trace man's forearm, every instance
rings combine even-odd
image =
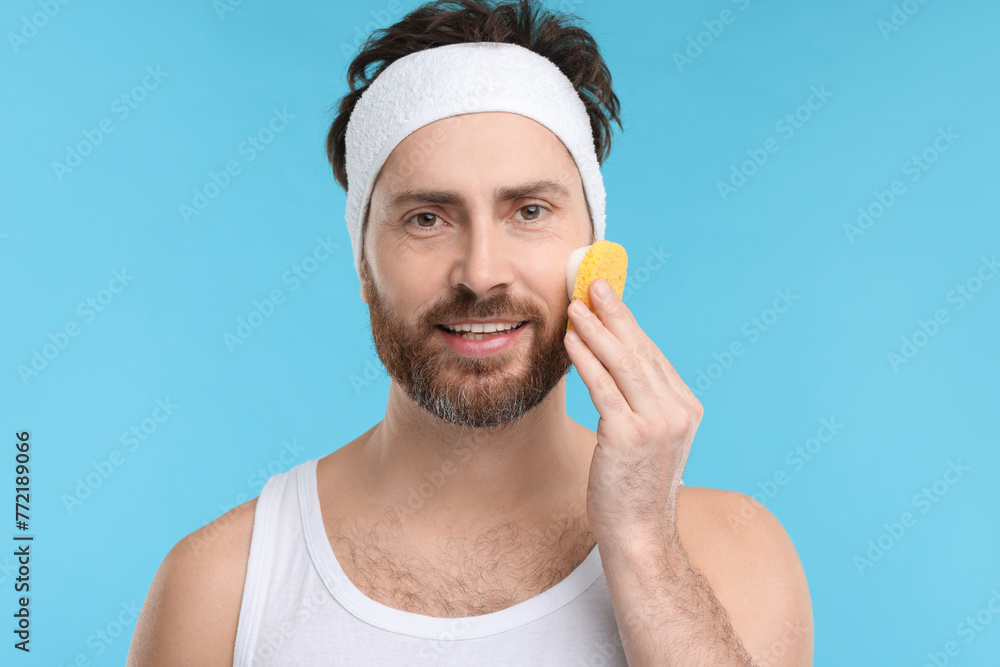
[[[728,614],[715,597],[706,579],[692,564],[675,534],[598,544],[625,653],[630,667],[694,667],[698,666],[757,667],[729,622]]]

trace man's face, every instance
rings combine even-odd
[[[565,147],[551,131],[531,119],[512,113],[492,112],[449,117],[420,128],[395,147],[375,184],[365,233],[362,269],[362,297],[369,305],[373,337],[378,355],[394,380],[423,408],[449,423],[478,428],[497,428],[515,420],[537,405],[569,370],[571,363],[562,343],[567,321],[565,260],[573,249],[594,242],[579,172]],[[506,333],[464,334],[448,327],[472,323],[514,328]],[[549,184],[514,192],[524,186],[545,181]]]

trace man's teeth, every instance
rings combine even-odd
[[[498,333],[505,333],[521,326],[521,324],[497,323],[467,323],[456,325],[441,325],[447,330],[469,340],[481,340],[490,335],[495,335]]]

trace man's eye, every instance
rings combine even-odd
[[[435,222],[438,217],[436,214],[428,212],[422,212],[424,213],[419,213],[411,217],[410,219],[416,221],[417,227],[428,228],[433,227]]]
[[[519,212],[526,212],[524,216],[523,216],[525,220],[533,221],[538,219],[542,215],[542,211],[547,209],[543,206],[536,204],[523,206],[519,210]]]

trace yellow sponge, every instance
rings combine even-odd
[[[567,261],[567,290],[570,300],[579,299],[593,311],[593,307],[589,297],[589,286],[596,279],[604,277],[618,296],[622,297],[626,278],[627,264],[627,253],[622,245],[613,242],[601,240],[590,246],[583,247],[573,251]],[[573,329],[570,321],[567,326],[567,330]]]

